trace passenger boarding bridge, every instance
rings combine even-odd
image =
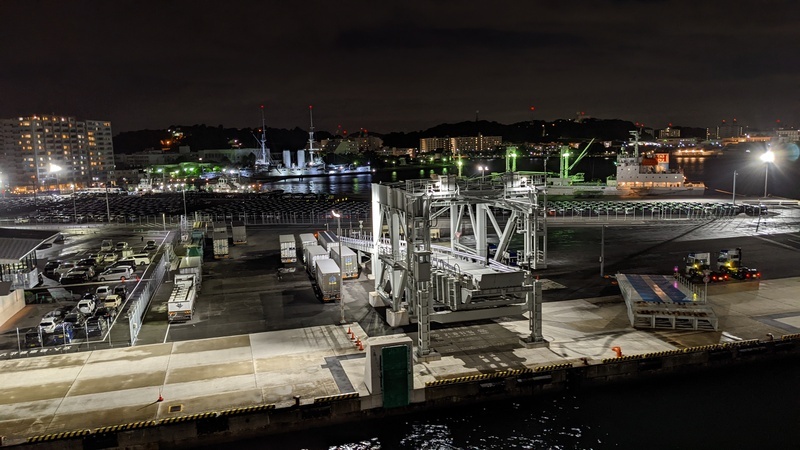
[[[387,320],[391,326],[402,326],[416,321],[419,331],[416,357],[427,358],[436,356],[430,346],[430,322],[449,323],[516,315],[531,310],[531,336],[525,341],[534,345],[544,343],[541,333],[541,285],[532,278],[531,270],[546,267],[546,217],[539,201],[539,193],[526,175],[508,173],[490,180],[465,180],[445,175],[435,180],[410,180],[403,183],[373,184],[372,232],[369,239],[340,238],[343,245],[372,254],[372,271],[375,276],[375,291],[370,301],[375,305],[388,305]],[[505,265],[500,261],[508,254],[510,241],[516,235],[523,235],[523,249],[518,258],[519,267]],[[451,239],[448,245],[431,245],[431,228],[449,227]],[[490,256],[487,234],[491,231],[500,237],[494,257]]]

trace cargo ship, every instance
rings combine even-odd
[[[702,196],[707,188],[703,182],[689,182],[681,170],[669,169],[669,153],[645,152],[639,153],[639,131],[631,131],[632,153],[623,149],[617,156],[616,165],[616,175],[609,176],[604,183],[585,183],[583,174],[570,175],[569,171],[586,153],[588,146],[571,167],[568,163],[568,154],[562,151],[559,177],[547,177],[543,187],[548,196],[591,197],[616,196],[627,197],[662,196]]]

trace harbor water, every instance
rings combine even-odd
[[[471,404],[420,413],[325,427],[308,432],[271,436],[236,443],[240,448],[323,449],[436,449],[622,449],[797,449],[800,441],[800,361],[779,361],[769,363],[639,381],[589,389],[579,389],[556,394]]]
[[[766,177],[767,196],[800,199],[800,184],[796,180],[800,179],[800,160],[794,154],[780,154],[774,163],[767,166],[758,158],[758,154],[739,151],[717,157],[681,158],[671,157],[670,168],[682,170],[689,181],[705,183],[708,189],[705,195],[723,198],[732,195],[735,171],[737,197],[744,196],[750,199],[763,198]],[[293,193],[331,193],[335,195],[369,195],[371,182],[389,182],[420,178],[428,178],[433,174],[457,174],[456,168],[409,168],[399,167],[395,170],[381,171],[370,174],[333,176],[327,177],[308,177],[301,179],[287,179],[266,183],[267,187]],[[577,164],[571,173],[583,173],[587,181],[605,181],[607,177],[616,174],[614,157],[586,157]],[[479,166],[489,167],[485,174],[505,171],[505,158],[472,160],[461,169],[464,176],[481,176]],[[544,171],[545,161],[541,158],[517,158],[518,171]],[[548,172],[558,173],[559,158],[552,157],[547,160]]]

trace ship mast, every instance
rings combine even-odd
[[[264,110],[264,106],[261,104],[262,126],[262,130],[261,139],[259,140],[261,147],[261,156],[260,161],[261,159],[262,164],[267,165],[271,162],[271,158],[268,154],[266,147],[265,120]]]
[[[639,154],[638,146],[639,140],[639,133],[638,129],[633,131],[629,131],[629,132],[633,137],[634,138],[629,141],[634,143],[634,157],[638,158]]]
[[[309,137],[309,152],[310,164],[312,165],[316,164],[315,156],[314,139],[313,111],[313,105],[309,105],[310,122]]]

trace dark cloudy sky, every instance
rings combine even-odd
[[[115,132],[196,123],[237,127],[259,126],[259,104],[265,104],[268,126],[307,128],[307,106],[313,103],[317,128],[332,131],[340,124],[349,131],[363,128],[380,132],[421,130],[440,123],[473,120],[478,109],[481,119],[510,123],[534,118],[548,120],[571,117],[580,110],[594,117],[639,121],[655,127],[674,125],[711,126],[725,119],[756,127],[772,127],[778,119],[786,126],[800,126],[800,3],[793,1],[468,1],[335,1],[283,0],[153,1],[149,0],[64,1],[2,0],[0,6],[0,117],[52,112],[88,119],[111,119]]]

